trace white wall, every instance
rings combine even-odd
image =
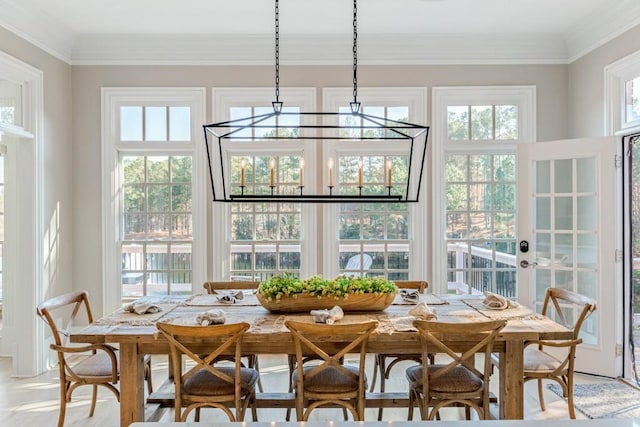
[[[640,50],[640,25],[636,27],[591,52],[568,66],[568,76],[569,88],[568,92],[569,120],[568,132],[570,138],[597,136],[604,135],[604,86],[604,67],[630,54]]]

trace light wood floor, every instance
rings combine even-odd
[[[0,424],[4,427],[38,427],[55,426],[57,422],[59,402],[59,386],[57,369],[33,378],[11,378],[11,358],[0,358]],[[65,426],[84,426],[117,427],[119,418],[119,406],[113,395],[105,389],[99,391],[97,411],[93,418],[88,417],[90,401],[90,387],[80,387],[74,394],[72,402],[68,405]],[[543,413],[539,408],[535,382],[528,382],[526,386],[525,415],[526,419],[568,419],[566,403],[553,393],[547,390],[546,395],[547,410]],[[260,356],[261,377],[266,390],[287,391],[287,368],[285,356]],[[406,390],[406,382],[404,374],[405,365],[395,367],[391,379],[387,384],[387,391],[395,391]],[[153,374],[155,385],[160,385],[167,377],[167,365],[165,357],[154,357]],[[312,413],[311,420],[342,420],[342,410],[320,409]],[[258,415],[260,421],[284,420],[284,409],[260,409]],[[406,409],[387,408],[384,412],[384,420],[406,420]],[[228,421],[220,411],[211,410],[202,410],[202,421]],[[576,379],[578,383],[613,381],[608,379],[578,374]],[[459,419],[463,413],[457,409],[447,409],[442,419]],[[377,409],[367,409],[365,420],[377,420]],[[163,420],[171,421],[173,417],[173,410],[169,409],[165,414]],[[497,395],[497,378],[492,377],[492,388]],[[577,415],[580,419],[585,417],[577,411]],[[246,421],[250,421],[249,413]]]

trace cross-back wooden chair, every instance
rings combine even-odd
[[[53,341],[49,348],[57,352],[60,383],[60,408],[58,422],[59,427],[63,426],[66,413],[66,404],[71,401],[73,391],[80,386],[88,385],[93,387],[89,417],[93,416],[96,406],[98,385],[111,391],[119,402],[119,391],[116,386],[119,380],[119,353],[116,348],[105,344],[92,344],[77,346],[70,346],[68,341],[71,330],[74,326],[80,326],[74,324],[78,317],[84,317],[83,321],[93,323],[93,317],[87,291],[74,291],[47,300],[38,305],[36,311],[38,316],[49,326]],[[145,375],[149,393],[153,391],[151,379],[151,365],[150,360],[148,356],[145,360]],[[77,356],[79,360],[76,364],[71,364],[69,359],[73,356]],[[80,357],[87,353],[91,354],[87,357]]]
[[[506,324],[506,320],[496,320],[472,323],[449,323],[434,321],[415,320],[413,325],[418,329],[422,350],[422,363],[406,369],[406,374],[410,388],[408,420],[412,420],[414,404],[418,401],[422,420],[433,420],[439,413],[440,409],[447,406],[462,405],[467,408],[467,419],[470,414],[469,408],[473,408],[481,419],[489,419],[489,380],[492,365],[491,356],[493,345],[498,334]],[[457,348],[448,345],[444,342],[447,336],[465,336],[466,334],[475,342],[471,347]],[[429,363],[430,354],[442,354],[447,356],[446,363]],[[475,368],[475,353],[484,353],[484,361],[482,369]]]
[[[373,392],[376,384],[378,375],[380,376],[380,392],[385,392],[385,382],[390,376],[392,368],[402,361],[414,361],[421,364],[421,354],[399,354],[378,354],[374,355],[374,365],[373,374],[371,382],[370,391]],[[424,281],[393,281],[399,289],[405,289],[416,290],[422,295],[428,287],[428,282]],[[379,408],[378,417],[378,421],[381,421],[383,416],[383,408]]]
[[[203,283],[203,287],[208,294],[215,294],[219,291],[240,290],[256,290],[261,282],[255,281],[210,281]],[[246,355],[247,361],[246,366],[250,368],[255,369],[259,372],[259,364],[258,355]],[[220,360],[232,361],[234,357],[226,355],[221,355]],[[263,393],[263,385],[259,376],[258,383],[258,390]]]
[[[195,420],[199,421],[200,409],[207,407],[220,409],[227,415],[230,421],[243,421],[247,407],[252,404],[253,421],[258,421],[255,405],[255,385],[258,379],[258,372],[254,369],[242,367],[240,360],[242,352],[241,345],[244,333],[251,326],[247,323],[241,323],[204,326],[196,326],[178,325],[160,322],[156,325],[159,330],[169,341],[172,367],[174,373],[175,393],[175,422],[185,421],[191,411],[196,410]],[[216,366],[212,363],[227,352],[233,352],[235,361],[234,366]],[[183,355],[196,364],[189,369],[183,368]],[[189,348],[190,343],[198,343],[198,351]],[[201,354],[202,349],[206,349],[209,353]],[[229,409],[232,405],[235,409],[235,414]]]
[[[573,337],[569,340],[542,340],[530,341],[525,344],[524,361],[524,381],[537,380],[539,399],[541,410],[545,410],[542,384],[543,380],[553,380],[562,386],[563,394],[567,399],[570,418],[575,420],[575,410],[573,400],[574,368],[577,347],[583,341],[579,336],[581,328],[588,316],[596,310],[596,302],[592,299],[574,292],[558,288],[548,288],[546,291],[541,313],[573,331]]]
[[[307,421],[311,412],[316,408],[328,405],[336,405],[349,410],[355,421],[364,421],[364,401],[366,389],[365,363],[366,357],[366,346],[370,335],[378,325],[376,321],[361,323],[327,325],[292,321],[288,320],[284,324],[292,333],[296,349],[296,368],[293,375],[297,421]],[[319,342],[326,336],[337,336],[344,337],[346,343],[343,347],[324,350]],[[349,353],[359,353],[359,363],[357,367],[343,364],[342,359]],[[311,354],[321,362],[317,364],[305,364],[304,359]]]

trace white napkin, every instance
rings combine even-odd
[[[218,291],[217,293],[221,295],[217,297],[219,302],[227,304],[232,304],[244,298],[244,293],[240,290],[233,290],[231,291]]]
[[[412,304],[418,304],[420,301],[420,293],[418,290],[414,289],[400,289],[400,294],[404,302]]]
[[[157,313],[163,310],[157,305],[152,303],[141,301],[134,301],[124,307],[124,311],[137,314],[139,315]]]
[[[340,306],[335,306],[330,310],[311,310],[310,313],[316,323],[323,323],[331,325],[344,317],[344,313]]]
[[[419,302],[415,307],[411,308],[408,312],[409,315],[414,317],[418,319],[426,320],[430,320],[437,319],[437,315],[435,310],[431,308],[424,302]]]
[[[196,318],[196,322],[202,326],[206,326],[218,324],[224,324],[226,319],[225,318],[225,311],[218,309],[212,309],[207,311],[199,313]]]
[[[486,291],[485,294],[485,298],[483,301],[483,305],[487,307],[487,308],[500,310],[501,309],[514,308],[520,306],[517,302],[509,300],[501,295]]]

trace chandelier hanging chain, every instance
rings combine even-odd
[[[357,0],[353,0],[353,49],[352,47],[353,54],[353,100],[350,104],[352,113],[358,113],[359,111],[360,104],[357,100],[357,39],[358,35],[357,30]]]
[[[279,100],[279,40],[279,0],[275,0],[275,88],[276,102],[280,101]]]

